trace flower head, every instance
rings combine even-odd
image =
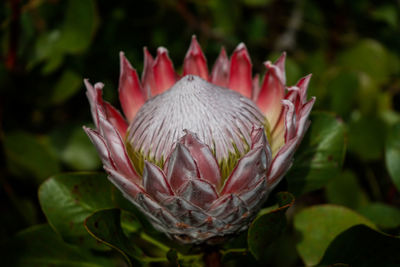
[[[98,83],[93,86],[86,80],[87,93],[96,129],[84,128],[98,151],[110,180],[121,190],[124,195],[146,215],[154,226],[171,237],[185,243],[199,243],[245,230],[269,194],[290,167],[293,155],[310,123],[308,117],[315,99],[307,100],[306,92],[310,76],[303,77],[294,87],[285,87],[285,53],[275,63],[265,62],[266,72],[261,85],[258,75],[252,76],[252,66],[249,54],[244,44],[239,44],[229,60],[223,48],[210,73],[203,52],[194,36],[192,42],[184,60],[183,75],[177,74],[165,48],[158,48],[156,59],[144,48],[144,69],[140,81],[136,71],[121,52],[120,56],[121,68],[119,87],[119,97],[125,118],[111,105],[102,99],[102,84]]]

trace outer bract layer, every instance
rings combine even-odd
[[[83,128],[97,149],[109,178],[122,193],[149,218],[154,227],[171,237],[184,243],[216,242],[226,236],[244,230],[257,213],[265,199],[291,166],[293,155],[301,141],[310,123],[308,117],[315,99],[307,100],[306,92],[311,75],[302,78],[295,86],[285,87],[284,53],[275,63],[265,62],[266,72],[261,85],[257,74],[253,77],[250,57],[244,44],[239,44],[229,60],[223,48],[210,73],[205,58],[195,37],[192,42],[184,60],[183,76],[176,74],[166,48],[158,48],[156,59],[145,49],[144,70],[140,81],[136,71],[121,52],[121,69],[119,89],[120,101],[125,117],[111,105],[102,99],[102,84],[98,83],[93,86],[86,80],[87,93],[96,129]]]

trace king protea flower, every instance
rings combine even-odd
[[[261,85],[258,75],[252,76],[252,62],[244,44],[239,44],[229,60],[223,48],[209,74],[206,59],[194,36],[183,63],[183,75],[177,74],[165,48],[158,48],[156,59],[144,48],[144,69],[140,81],[136,71],[121,52],[120,61],[119,98],[124,116],[109,103],[102,99],[103,84],[97,83],[93,86],[86,80],[87,93],[96,129],[83,127],[98,151],[110,180],[125,196],[146,215],[155,228],[184,243],[210,242],[246,229],[271,191],[291,166],[293,155],[310,123],[308,116],[316,98],[307,101],[306,93],[310,75],[300,79],[296,86],[285,87],[285,53],[275,63],[265,62],[266,72]]]

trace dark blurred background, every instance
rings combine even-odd
[[[343,172],[324,188],[308,194],[298,201],[308,203],[337,203],[358,210],[373,202],[389,209],[399,205],[400,178],[397,165],[388,159],[393,151],[399,151],[400,130],[393,130],[400,120],[400,1],[390,0],[335,0],[329,1],[307,0],[191,0],[111,1],[87,0],[8,0],[0,2],[0,135],[1,139],[0,192],[0,241],[25,228],[45,221],[37,199],[37,188],[45,179],[60,172],[101,170],[101,165],[96,152],[82,130],[82,125],[91,125],[90,113],[82,80],[88,77],[92,82],[103,81],[105,98],[117,106],[117,86],[119,74],[118,51],[123,51],[136,69],[141,72],[143,65],[143,47],[147,46],[154,56],[158,46],[166,46],[179,73],[192,35],[196,34],[211,67],[223,45],[229,55],[240,41],[246,44],[252,59],[254,72],[264,73],[262,62],[275,59],[283,51],[288,51],[287,68],[288,84],[292,85],[303,75],[314,73],[308,94],[317,96],[316,110],[334,111],[347,125],[347,150]],[[400,220],[389,226],[398,229]]]

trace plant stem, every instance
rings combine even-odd
[[[146,241],[153,244],[154,245],[158,247],[162,250],[166,252],[170,251],[169,250],[169,247],[166,246],[160,242],[143,232],[140,235],[141,238]]]
[[[220,267],[222,266],[221,259],[221,254],[219,250],[211,247],[208,247],[211,249],[207,249],[205,250],[203,258],[205,266],[210,267]]]

